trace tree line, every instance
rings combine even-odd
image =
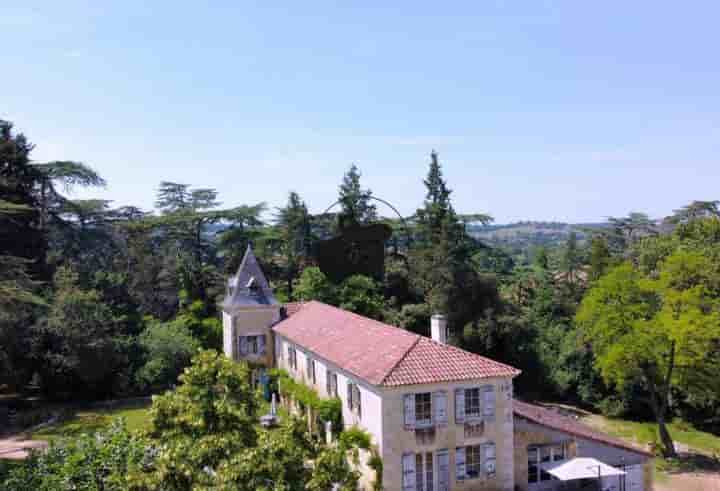
[[[65,195],[74,187],[103,187],[106,182],[88,166],[73,161],[38,163],[31,160],[32,145],[7,122],[0,122],[0,380],[7,390],[37,390],[52,398],[94,398],[160,391],[172,385],[198,348],[220,349],[222,336],[218,307],[228,276],[235,271],[249,242],[281,301],[321,300],[428,336],[431,314],[441,312],[448,316],[452,344],[512,364],[524,371],[516,382],[520,397],[569,401],[610,414],[657,420],[659,444],[666,454],[673,454],[666,425],[675,415],[715,432],[720,430],[717,372],[720,302],[720,221],[717,201],[694,202],[661,222],[640,213],[610,219],[607,227],[588,229],[586,241],[572,234],[561,247],[538,247],[519,257],[500,247],[491,247],[467,233],[471,227],[492,222],[488,214],[457,214],[438,155],[432,152],[424,180],[425,198],[413,215],[402,220],[381,216],[371,190],[362,186],[360,169],[352,165],[338,187],[339,212],[312,215],[299,193],[290,191],[286,205],[272,211],[264,202],[224,208],[216,191],[167,181],[159,184],[155,213],[128,206],[115,209],[105,200],[73,200]],[[317,265],[315,244],[354,225],[386,223],[393,232],[386,245],[384,278],[356,275],[332,282]]]

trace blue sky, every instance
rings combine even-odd
[[[217,188],[225,205],[284,202],[289,189],[297,190],[315,212],[334,202],[340,178],[352,161],[361,167],[364,183],[408,215],[422,202],[429,151],[438,150],[458,211],[491,213],[499,223],[521,219],[591,221],[639,210],[660,217],[694,199],[720,199],[720,64],[718,60],[720,4],[716,2],[610,1],[351,2],[276,2],[89,1],[37,2],[29,1],[0,5],[0,31],[3,35],[0,117],[11,120],[36,144],[35,159],[74,159],[93,165],[109,182],[106,190],[80,193],[78,197],[98,196],[151,209],[158,182],[167,180]]]

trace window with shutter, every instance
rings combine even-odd
[[[315,361],[308,356],[307,358],[306,356],[307,368],[307,375],[310,383],[314,385],[316,382],[315,365]]]
[[[469,421],[479,421],[482,415],[481,408],[481,393],[480,388],[475,388],[465,389],[465,418]]]
[[[347,385],[347,402],[348,408],[351,412],[353,408],[353,388],[352,384],[348,380]]]
[[[330,391],[329,393],[331,396],[336,398],[339,397],[338,390],[338,381],[337,374],[333,372],[331,372],[329,376],[330,384]]]
[[[448,421],[447,412],[447,394],[444,390],[433,393],[434,420],[436,425],[446,425]]]
[[[460,424],[464,423],[465,419],[465,389],[455,389],[455,423]]]
[[[359,388],[359,385],[355,384],[354,385],[355,394],[353,396],[353,401],[355,405],[358,417],[362,417],[362,401],[361,392]]]
[[[496,404],[496,399],[495,388],[493,385],[483,386],[483,416],[486,421],[491,422],[495,422]]]
[[[404,397],[404,422],[405,428],[410,430],[415,429],[416,422],[415,415],[415,394],[405,394]]]
[[[432,393],[419,393],[415,394],[415,413],[416,427],[421,427],[426,428],[432,426]]]
[[[403,491],[416,491],[416,479],[415,458],[415,454],[404,454],[402,457],[403,483]]]
[[[465,455],[466,479],[472,479],[480,477],[482,469],[481,449],[480,445],[465,446]]]
[[[465,453],[465,447],[457,447],[456,450],[456,455],[455,459],[456,467],[456,481],[464,481],[466,476]]]

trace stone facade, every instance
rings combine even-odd
[[[509,377],[504,379],[481,379],[459,383],[425,384],[418,386],[406,386],[384,389],[382,403],[382,456],[385,468],[383,479],[386,489],[402,489],[403,475],[402,458],[404,454],[411,453],[417,454],[430,452],[437,456],[439,451],[447,450],[449,465],[449,489],[466,490],[513,490],[514,485],[512,381]],[[430,429],[434,436],[430,438],[418,435],[417,430],[407,429],[404,424],[404,395],[416,393],[434,393],[441,391],[447,393],[447,423],[441,425],[435,424]],[[458,389],[488,386],[492,386],[495,392],[495,412],[494,421],[483,420],[479,425],[482,429],[469,432],[470,427],[464,423],[455,423],[455,397],[451,395]],[[494,442],[496,457],[496,469],[494,477],[487,477],[484,472],[477,478],[459,481],[456,477],[456,448],[471,445],[481,445]]]

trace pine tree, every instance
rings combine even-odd
[[[370,189],[362,189],[360,182],[361,174],[356,165],[352,164],[348,172],[344,175],[342,183],[339,189],[339,202],[342,209],[338,217],[338,226],[340,230],[351,226],[368,224],[377,220],[377,211],[375,205],[371,204],[372,192]]]
[[[287,205],[283,208],[278,208],[277,225],[279,229],[280,243],[279,249],[285,260],[284,273],[287,284],[288,298],[292,300],[293,296],[293,283],[299,273],[303,261],[310,257],[311,235],[310,218],[306,204],[295,191],[289,193]]]

